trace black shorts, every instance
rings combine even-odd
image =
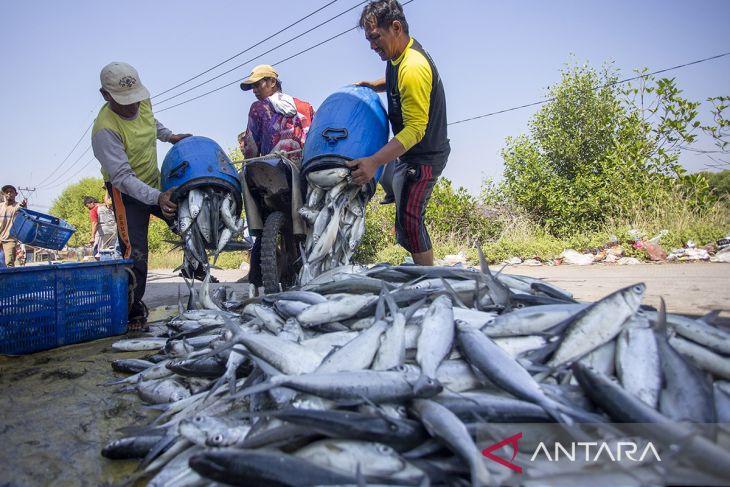
[[[394,164],[393,187],[396,203],[396,217],[395,228],[398,243],[411,253],[421,253],[432,249],[430,238],[425,225],[425,217],[426,207],[434,187],[446,164],[446,159],[443,163],[426,165],[398,160]]]

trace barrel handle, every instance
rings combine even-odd
[[[188,161],[184,161],[172,169],[170,171],[170,177],[180,177],[185,170],[189,165]]]
[[[347,128],[326,128],[322,133],[323,137],[328,140],[329,143],[334,143],[338,140],[347,138],[349,134]]]

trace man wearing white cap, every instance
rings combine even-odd
[[[245,159],[266,155],[276,151],[288,152],[302,149],[314,114],[313,105],[282,92],[282,86],[277,72],[271,65],[260,65],[253,68],[249,76],[239,85],[243,91],[252,90],[257,100],[250,107],[246,131],[239,136],[239,143]],[[260,236],[262,229],[261,221],[251,213],[257,211],[249,202],[246,185],[244,188],[244,198],[247,202],[246,209],[250,232],[257,238],[251,252],[251,264],[248,281],[258,287],[263,285],[260,267]],[[301,160],[302,155],[300,151],[287,157],[297,163]]]
[[[94,154],[101,165],[106,187],[112,198],[117,224],[119,241],[123,257],[133,259],[133,271],[136,281],[129,310],[129,330],[134,331],[146,329],[147,308],[142,301],[146,286],[148,254],[148,231],[150,215],[166,220],[172,219],[178,206],[171,199],[172,189],[165,192],[160,191],[160,172],[157,164],[156,139],[173,144],[191,134],[174,134],[155,119],[152,110],[149,91],[144,87],[135,68],[124,62],[113,62],[103,68],[100,75],[102,96],[107,103],[102,107],[95,121],[92,131],[92,146]]]

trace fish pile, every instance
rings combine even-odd
[[[178,201],[178,205],[176,225],[177,231],[182,238],[182,242],[170,242],[181,246],[184,250],[183,264],[177,269],[188,269],[191,273],[200,268],[205,270],[206,275],[200,292],[196,293],[191,280],[188,285],[190,291],[188,309],[199,307],[216,310],[221,310],[209,296],[210,267],[208,251],[212,251],[214,266],[221,251],[226,250],[249,250],[252,245],[248,238],[244,236],[245,224],[244,219],[239,217],[240,211],[233,196],[228,192],[214,186],[202,186],[191,190]],[[233,241],[237,237],[243,237],[244,241]]]
[[[349,169],[341,167],[307,172],[307,192],[304,206],[298,210],[307,228],[307,235],[302,254],[302,265],[298,280],[299,285],[304,285],[323,272],[348,264],[365,231],[365,208],[369,198],[367,190],[352,184]]]
[[[241,212],[236,209],[236,202],[231,194],[216,187],[209,186],[192,189],[188,192],[187,197],[180,198],[177,214],[177,228],[184,244],[184,266],[194,270],[201,266],[207,269],[209,264],[208,257],[208,250],[213,250],[214,264],[218,256],[236,236],[242,236],[245,228],[245,223],[243,219],[237,216]]]
[[[467,268],[378,265],[367,269],[349,265],[324,272],[298,289],[240,301],[229,297],[226,311],[184,310],[158,330],[162,336],[119,341],[113,347],[119,350],[154,350],[146,359],[117,359],[112,367],[134,374],[114,382],[161,411],[151,425],[130,427],[101,451],[107,458],[143,458],[139,476],[155,486],[240,485],[503,485],[675,485],[677,478],[666,479],[666,463],[646,461],[626,472],[532,466],[515,479],[513,471],[484,458],[475,436],[481,425],[503,423],[654,423],[667,443],[682,445],[691,437],[693,446],[672,457],[672,465],[684,465],[710,480],[730,478],[728,434],[721,423],[730,421],[730,333],[709,323],[712,319],[695,320],[642,306],[645,284],[629,286],[592,303],[581,303],[559,288],[533,278],[491,272],[484,262],[481,271]]]

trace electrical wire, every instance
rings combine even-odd
[[[152,96],[151,100],[176,89],[184,85],[217,68],[243,54],[271,39],[319,12],[340,0],[333,0],[328,3],[281,29],[273,34],[230,57],[206,70],[172,87]]]
[[[594,91],[635,80],[640,79],[685,67],[721,58],[730,55],[730,51],[721,54],[663,69],[647,73],[605,84],[594,88]],[[550,102],[556,99],[552,97],[546,99],[518,106],[501,110],[463,119],[448,123],[448,125],[454,125],[513,111]]]
[[[282,47],[321,27],[367,2],[367,0],[365,0],[305,31],[293,37],[252,58],[211,78],[156,103],[157,106],[196,89],[224,76]],[[191,101],[215,92],[232,85],[245,79],[244,77],[198,96],[187,101]],[[354,27],[327,40],[328,41],[357,28],[358,27]],[[273,65],[279,64],[275,62]],[[316,45],[318,46],[322,44],[322,43]]]
[[[66,174],[79,163],[82,158],[92,149],[90,144],[76,159],[66,170]],[[36,187],[39,189],[46,189],[52,186],[64,176],[59,175],[59,177],[52,181],[48,182],[43,185],[37,185]]]
[[[325,9],[340,0],[332,0],[321,7],[313,11],[301,18],[236,54],[208,69],[172,87],[153,96],[154,98],[171,91],[192,81],[239,56],[244,53],[258,46]],[[44,178],[38,184],[39,188],[50,180],[50,185],[59,180],[59,178],[52,179],[55,174],[65,163],[78,147],[81,142],[94,124],[93,119],[88,127],[84,131],[64,159]],[[339,14],[331,19],[332,20],[353,9],[351,8]],[[328,22],[323,22],[309,31],[316,29]],[[188,90],[169,98],[181,95],[190,90]],[[86,153],[92,147],[90,146],[83,152]],[[366,2],[361,2],[353,8],[354,8]],[[212,78],[209,82],[217,78]],[[44,187],[48,188],[48,183]],[[168,100],[163,100],[161,103]],[[237,66],[235,69],[241,66]],[[231,71],[227,71],[225,74]]]
[[[55,188],[66,184],[77,176],[93,162],[97,159],[93,155],[78,171],[67,178],[63,181],[58,183],[51,186],[46,186],[41,189],[46,189],[46,190]]]
[[[239,83],[245,79],[244,77],[225,84],[201,94],[183,101],[174,105],[169,106],[159,110],[155,110],[156,113],[160,113],[196,100],[216,92],[233,85]],[[355,26],[307,48],[272,64],[274,66],[281,64],[293,58],[305,53],[359,28]],[[250,62],[272,51],[268,51],[248,61]],[[409,0],[400,4],[404,6],[411,3],[416,0]],[[351,10],[367,2],[368,1],[364,1],[347,10]],[[294,39],[290,39],[284,43],[276,47],[278,48]],[[317,28],[332,19],[329,20],[315,27]],[[347,12],[346,10],[337,16],[341,15]],[[162,101],[169,101],[172,97]],[[306,31],[303,35],[311,31]],[[247,63],[243,63],[240,67]],[[186,92],[181,92],[179,95]]]
[[[183,82],[156,95],[156,97],[173,90],[199,77],[257,46],[305,20],[315,14],[340,0],[333,0],[296,21],[283,28],[259,42],[201,73]],[[47,183],[68,159],[77,148],[83,139],[87,134],[93,125],[94,121],[90,124],[61,163],[39,183],[39,186]],[[290,42],[300,36],[312,31],[367,2],[363,1],[320,24],[294,38],[271,49],[262,55],[269,53]],[[190,89],[161,101],[157,104],[163,103],[222,76],[244,65],[242,64]],[[54,180],[50,180],[50,184],[56,183],[60,178]],[[88,152],[90,145],[84,152]]]
[[[49,175],[39,182],[37,186],[40,186],[50,179],[63,165],[69,158],[79,145],[88,132],[92,128],[94,121],[92,121],[80,137],[66,156],[61,162],[61,163],[56,166]]]
[[[199,95],[185,100],[181,102],[159,110],[155,110],[157,114],[173,108],[178,107],[216,92],[235,84],[239,83],[246,78],[241,78]],[[272,66],[278,65],[297,56],[333,40],[353,30],[357,29],[357,27],[353,27],[353,28],[346,30],[310,47],[273,64]]]

